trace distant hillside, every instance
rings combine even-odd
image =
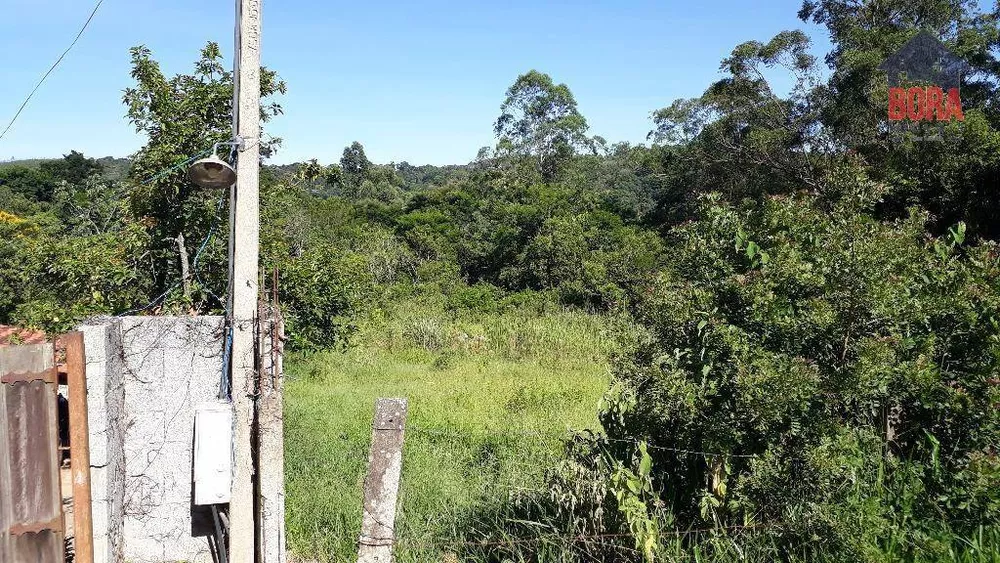
[[[24,159],[18,160],[10,159],[12,160],[0,161],[0,168],[12,166],[21,166],[36,169],[43,162],[57,159]]]
[[[407,192],[420,191],[435,186],[442,186],[450,181],[463,177],[467,174],[469,165],[412,165],[405,161],[400,163],[391,163],[383,166],[390,169],[400,176],[401,182],[400,188]],[[104,177],[114,180],[126,179],[131,163],[130,159],[107,156],[95,159],[104,168]],[[286,181],[294,177],[305,163],[300,162],[280,165],[265,165],[264,169],[273,174],[276,179]],[[0,161],[0,168],[15,166],[38,169],[41,163],[59,160],[59,158],[38,158],[36,159],[27,159]]]
[[[126,177],[131,163],[130,159],[126,158],[118,158],[110,156],[95,159],[104,168],[104,176],[112,180],[121,180]],[[35,159],[27,159],[0,161],[0,168],[18,166],[35,169],[39,168],[41,163],[59,160],[61,158],[39,158]]]
[[[104,170],[104,176],[113,180],[121,180],[125,179],[129,171],[131,164],[131,160],[127,158],[117,158],[108,156],[108,157],[97,158],[97,162],[103,166]]]

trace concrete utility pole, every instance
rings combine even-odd
[[[234,405],[234,471],[229,511],[230,527],[229,561],[236,563],[253,563],[255,559],[255,534],[252,438],[257,382],[255,360],[258,290],[259,215],[260,67],[261,0],[236,0],[237,14],[235,68],[235,95],[234,118],[237,138],[243,142],[239,147],[236,170],[237,180],[231,196],[230,271],[230,309],[232,316],[231,392]]]

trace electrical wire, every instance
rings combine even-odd
[[[195,279],[200,285],[204,285],[200,280],[197,265],[203,252],[214,235],[216,229],[221,221],[221,211],[227,196],[223,196],[218,203],[216,217],[207,235],[200,245],[195,255],[193,262],[194,275]],[[144,185],[151,183],[211,153],[211,148],[184,159],[158,172],[140,183]],[[147,310],[157,305],[172,292],[182,285],[183,280],[178,280],[150,302],[143,306],[115,314],[114,317],[126,316]],[[221,302],[225,303],[209,289],[208,293]]]
[[[145,185],[160,179],[169,174],[194,162],[194,161],[207,156],[212,153],[212,149],[207,149],[174,164],[164,169],[143,181],[141,184]]]
[[[214,293],[200,277],[199,263],[202,255],[213,237],[222,220],[222,212],[227,196],[223,195],[216,206],[216,216],[206,236],[200,244],[192,262],[193,277],[198,285],[204,288],[207,294],[221,303],[224,309],[224,325],[225,337],[218,398],[222,400],[229,400],[231,396],[231,387],[229,379],[229,368],[233,335],[228,302]],[[211,148],[181,160],[158,172],[141,182],[142,185],[150,184],[214,152],[218,144]],[[115,317],[127,316],[150,309],[158,304],[170,294],[182,285],[183,280],[178,280],[150,302],[145,305],[116,314]],[[232,144],[230,156],[232,162],[235,158],[239,142]]]
[[[147,310],[155,306],[172,292],[182,285],[183,281],[179,280],[166,289],[166,290],[144,306],[119,313],[113,316],[118,317],[126,316]],[[196,253],[193,262],[193,267],[196,281],[200,280],[197,271],[197,265],[202,254],[211,240],[218,225],[221,221],[221,217],[217,216],[215,221],[210,228],[208,233]],[[221,299],[209,290],[209,293],[221,302]],[[219,205],[220,209],[225,197]]]
[[[219,559],[219,563],[228,563],[228,557],[226,549],[226,540],[218,507],[217,505],[212,505],[211,508],[217,536],[216,543]]]
[[[26,106],[43,83],[75,45],[81,37],[90,24],[99,8],[104,0],[98,0],[86,21],[72,42],[42,77],[29,94],[19,108],[0,136],[0,141],[7,134]]]
[[[204,290],[208,295],[216,299],[226,310],[229,305],[224,301],[210,289],[206,283],[201,279],[198,266],[201,254],[207,245],[214,231],[221,222],[221,214],[227,197],[223,196],[219,201],[216,207],[216,215],[215,220],[211,226],[209,231],[209,235],[203,242],[201,246],[196,253],[192,265],[193,275],[195,280]]]

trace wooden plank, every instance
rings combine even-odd
[[[94,556],[91,487],[86,365],[83,332],[73,332],[65,335],[63,339],[66,347],[66,364],[69,410],[70,451],[74,519],[74,563],[94,563]]]
[[[392,548],[394,541],[394,527],[397,508],[398,492],[402,468],[402,450],[408,405],[405,398],[381,398],[376,401],[367,476],[365,481],[362,524],[358,556],[358,563],[388,563],[392,561]]]

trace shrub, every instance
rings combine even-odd
[[[446,303],[446,308],[453,312],[488,313],[495,312],[499,309],[502,293],[500,289],[484,282],[471,286],[460,287],[449,296]]]
[[[403,329],[403,337],[409,342],[418,347],[431,351],[436,351],[441,349],[447,345],[448,341],[448,336],[446,327],[436,318],[432,317],[420,317],[409,320]]]
[[[0,211],[0,322],[41,328],[49,332],[61,332],[70,329],[78,320],[94,315],[117,313],[146,300],[150,286],[143,257],[147,242],[144,231],[133,223],[118,231],[75,237],[61,237],[40,226],[35,220],[26,220]]]
[[[297,349],[312,349],[346,345],[348,336],[356,329],[353,321],[356,311],[372,296],[373,286],[366,257],[341,251],[328,245],[318,245],[306,249],[301,256],[290,258],[279,265],[281,278],[279,284],[281,300],[288,323],[288,333],[291,344]]]
[[[970,533],[1000,519],[998,386],[995,378],[1000,360],[1000,249],[993,243],[966,246],[964,225],[957,225],[943,239],[924,236],[927,216],[914,210],[907,219],[888,224],[845,208],[827,208],[810,198],[774,198],[757,205],[732,206],[707,197],[698,219],[673,230],[671,266],[645,293],[634,309],[652,336],[616,366],[616,383],[602,415],[610,452],[627,466],[639,440],[649,441],[654,487],[680,529],[764,524],[779,553],[821,553],[830,560],[875,561],[889,548],[933,559],[951,547],[939,538]]]

